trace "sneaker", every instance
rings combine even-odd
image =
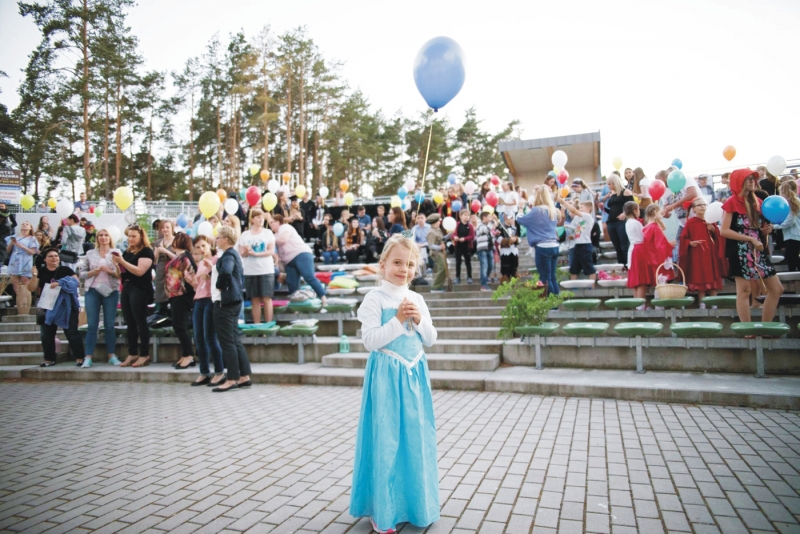
[[[444,293],[447,291],[443,288],[439,288],[441,289],[431,289],[430,293]]]
[[[461,284],[461,282],[460,278],[455,278],[453,282],[456,286],[457,285]]]
[[[472,284],[474,283],[472,278],[468,278],[467,281],[468,284]]]
[[[113,355],[109,358],[108,363],[108,364],[116,366],[118,366],[122,363],[121,362],[115,355]]]
[[[90,358],[84,358],[83,365],[82,363],[81,368],[91,368],[92,366],[92,359]]]
[[[486,286],[481,286],[481,288],[480,290],[484,292],[490,292],[493,290],[490,287]]]
[[[702,301],[699,305],[699,309],[704,310],[707,308],[705,303],[702,303]]]

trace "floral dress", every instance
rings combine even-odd
[[[747,280],[756,280],[775,276],[776,272],[772,265],[766,248],[758,251],[748,242],[728,239],[726,243],[726,254],[729,264],[729,275],[743,278]],[[735,232],[758,239],[761,237],[759,229],[752,227],[748,216],[733,212],[730,229]],[[766,222],[760,217],[759,225]]]

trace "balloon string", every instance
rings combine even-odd
[[[421,189],[424,196],[424,188],[427,171],[430,147],[431,143],[433,126],[436,119],[432,119],[429,132],[429,136],[426,150],[422,176]],[[409,246],[409,254],[407,262],[407,267],[406,284],[410,283],[408,279],[411,271],[407,268],[410,262],[412,252],[412,248]],[[421,205],[421,201],[418,204],[418,209],[417,213],[419,213],[419,209]]]

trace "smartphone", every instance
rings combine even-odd
[[[113,256],[115,256],[119,257],[121,254],[117,251],[113,251],[111,252]]]

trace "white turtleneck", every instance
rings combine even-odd
[[[381,325],[382,310],[389,308],[398,308],[404,298],[416,305],[421,313],[422,319],[418,325],[412,322],[415,331],[419,333],[425,346],[432,346],[437,338],[437,332],[433,326],[429,311],[421,295],[412,291],[406,286],[399,286],[383,280],[379,289],[372,291],[366,295],[358,310],[358,318],[362,326],[362,340],[366,349],[371,352],[383,348],[396,338],[402,335],[409,335],[414,333],[413,331],[409,333],[395,316],[385,324]]]

